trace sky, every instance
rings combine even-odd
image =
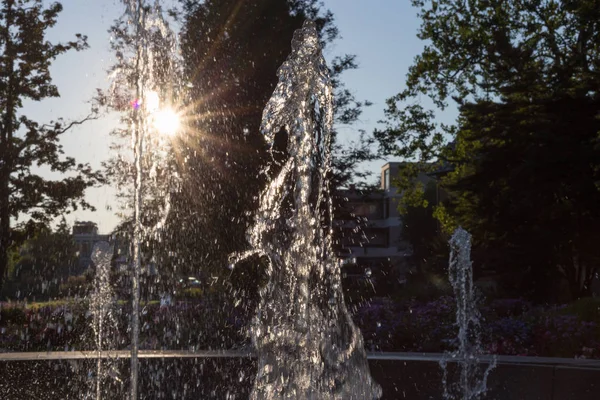
[[[385,100],[404,89],[404,80],[409,67],[424,45],[416,36],[420,22],[409,0],[324,0],[325,7],[333,12],[341,38],[326,50],[325,57],[329,60],[338,55],[355,54],[359,65],[359,69],[346,72],[343,79],[347,87],[361,100],[369,100],[374,104],[365,109],[359,121],[350,127],[340,127],[340,140],[344,142],[356,137],[359,128],[371,133],[384,116]],[[86,116],[89,110],[89,102],[97,88],[108,88],[107,70],[113,63],[108,29],[113,21],[121,15],[123,9],[120,0],[61,0],[64,10],[59,16],[58,24],[49,32],[48,40],[71,40],[76,32],[87,35],[90,48],[85,51],[68,53],[57,58],[50,70],[62,97],[37,103],[27,103],[25,111],[42,123],[58,118],[77,119]],[[116,122],[115,115],[87,123],[63,135],[62,142],[66,155],[73,156],[80,162],[87,162],[97,169],[111,155],[109,131]],[[86,199],[98,209],[94,212],[79,210],[67,216],[67,221],[71,224],[76,220],[91,220],[98,224],[100,232],[109,233],[119,221],[115,199],[116,188],[106,187],[88,189]],[[386,160],[364,165],[377,175],[380,167]],[[176,1],[166,0],[164,4],[168,7]]]

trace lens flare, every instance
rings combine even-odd
[[[178,114],[174,110],[167,109],[156,112],[154,116],[154,126],[157,131],[161,134],[166,135],[174,135],[179,130],[180,126],[180,119]]]
[[[140,108],[142,102],[141,99],[135,99],[130,102],[131,107],[137,110]]]

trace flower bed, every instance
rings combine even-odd
[[[578,303],[557,307],[536,307],[519,299],[502,299],[490,302],[481,308],[482,344],[483,352],[502,355],[600,358],[600,315],[594,312],[600,305],[596,300],[584,300]],[[363,334],[367,349],[372,351],[431,352],[450,351],[454,349],[457,330],[455,326],[455,306],[453,297],[445,296],[429,302],[408,301],[395,303],[389,299],[376,299],[354,310],[353,317]],[[237,308],[224,306],[202,300],[180,301],[163,308],[157,301],[142,306],[140,320],[140,349],[208,349],[237,348],[249,345],[246,328],[251,316]],[[92,350],[97,348],[98,338],[94,325],[94,318],[85,301],[47,303],[36,306],[4,303],[0,305],[0,351],[51,351]],[[101,346],[106,349],[127,349],[129,345],[129,303],[118,302],[109,311],[105,319]]]
[[[576,305],[568,305],[557,307],[534,307],[530,303],[517,299],[501,299],[493,301],[481,308],[481,328],[482,350],[485,354],[558,357],[600,358],[600,324],[593,317],[600,318],[600,301],[583,300],[588,304],[578,311]],[[384,351],[439,352],[453,350],[457,329],[454,324],[455,320],[455,305],[452,297],[442,297],[437,300],[429,302],[410,302],[394,304],[388,301],[374,301],[358,309],[354,316],[356,323],[362,328],[368,350]],[[568,314],[575,311],[577,315]]]
[[[0,304],[0,351],[51,351],[96,350],[100,341],[103,349],[123,350],[129,348],[130,316],[130,305],[122,301],[114,304],[103,318],[102,335],[98,335],[98,324],[85,301],[72,301],[48,306],[32,307],[24,304],[6,303]],[[140,314],[140,348],[149,350],[172,349],[180,350],[233,348],[243,346],[247,341],[244,328],[245,322],[238,311],[225,315],[219,314],[216,308],[204,301],[181,301],[167,307],[161,307],[157,301],[143,305]]]

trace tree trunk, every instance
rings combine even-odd
[[[572,300],[576,300],[583,297],[587,297],[591,296],[591,283],[595,274],[595,269],[590,267],[588,263],[579,256],[576,255],[571,257],[570,263],[567,267],[570,271],[566,275]]]
[[[2,181],[2,190],[0,190],[2,198],[0,200],[0,289],[1,291],[7,271],[8,259],[8,251],[10,244],[10,220],[8,204],[8,196],[4,194],[9,194],[4,189],[8,186]]]
[[[6,106],[2,118],[2,129],[0,133],[0,289],[2,288],[7,270],[8,258],[8,250],[11,243],[10,220],[10,190],[9,181],[12,170],[13,158],[12,136],[14,127],[13,120],[15,112],[14,67],[14,59],[13,48],[10,33],[10,29],[13,24],[13,12],[12,8],[14,4],[14,0],[10,0],[4,3],[5,23],[4,36],[6,71],[6,75],[8,79],[6,90],[2,95],[6,96]]]

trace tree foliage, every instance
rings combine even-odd
[[[7,284],[3,294],[10,298],[35,298],[39,299],[57,295],[60,283],[68,278],[74,271],[77,259],[76,253],[77,249],[73,241],[69,227],[63,217],[61,221],[54,231],[46,225],[36,226],[29,225],[21,229],[17,229],[16,233],[26,236],[21,245],[13,247],[10,252],[7,274]]]
[[[402,223],[402,239],[408,242],[411,247],[411,262],[421,270],[425,270],[434,271],[439,270],[440,264],[446,264],[447,260],[447,249],[443,252],[442,261],[438,251],[440,239],[439,224],[433,214],[434,208],[437,204],[438,197],[436,183],[431,180],[423,190],[422,196],[426,203],[418,206],[406,206],[401,217]]]
[[[447,170],[440,184],[451,193],[450,200],[435,212],[448,230],[459,224],[473,232],[478,265],[521,276],[521,284],[511,280],[512,290],[526,291],[539,299],[548,298],[559,276],[568,282],[571,295],[577,297],[589,293],[591,280],[597,271],[599,253],[591,244],[599,240],[597,209],[600,160],[598,113],[600,30],[597,22],[600,15],[600,1],[512,0],[413,0],[422,22],[418,37],[428,42],[408,73],[406,90],[388,100],[386,128],[375,133],[384,151],[403,157],[417,159],[430,170]],[[458,107],[459,117],[453,126],[445,126],[435,121],[436,113],[452,103]],[[435,108],[427,109],[416,101],[420,95],[428,96]],[[404,176],[401,187],[410,191],[410,178]]]
[[[0,285],[5,275],[7,262],[7,252],[12,242],[11,233],[11,220],[26,216],[36,221],[47,222],[68,210],[80,207],[93,209],[84,199],[85,189],[103,181],[102,176],[86,164],[78,164],[73,157],[64,157],[60,140],[61,134],[95,116],[94,108],[84,120],[68,122],[60,118],[45,124],[33,120],[24,113],[25,101],[38,101],[59,96],[58,88],[52,83],[49,69],[54,59],[70,50],[80,51],[87,48],[86,37],[78,33],[73,41],[53,44],[45,39],[46,31],[57,23],[57,18],[62,9],[61,3],[53,3],[46,8],[41,0],[3,0],[0,4],[0,48],[2,52],[0,59]],[[53,180],[41,175],[37,167],[44,167],[61,174],[61,179]]]

